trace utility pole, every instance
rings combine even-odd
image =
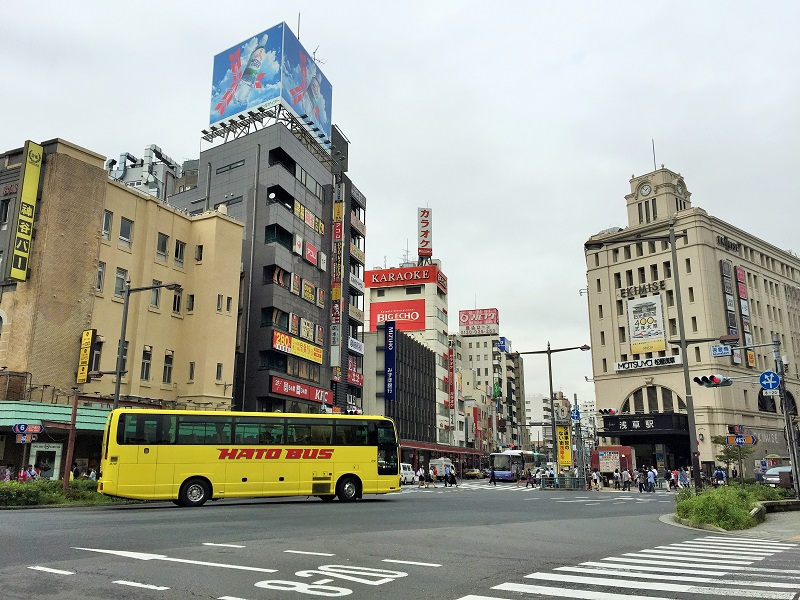
[[[780,340],[778,334],[773,334],[773,352],[775,363],[775,368],[780,380],[779,387],[779,393],[780,405],[784,418],[785,432],[787,440],[789,456],[792,470],[793,485],[796,499],[800,500],[800,482],[798,460],[797,443],[791,417],[786,395],[785,384],[784,364],[780,352]]]

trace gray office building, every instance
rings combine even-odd
[[[361,407],[363,376],[363,287],[366,200],[347,175],[348,140],[335,126],[325,147],[294,116],[283,112],[282,118],[202,152],[195,168],[196,186],[170,196],[169,203],[196,215],[225,205],[228,214],[245,223],[242,245],[242,265],[235,376],[233,383],[233,406],[239,410],[299,412],[341,411]],[[182,189],[180,180],[174,188]]]

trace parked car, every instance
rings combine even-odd
[[[463,478],[468,479],[479,479],[484,477],[483,473],[480,469],[474,468],[466,469],[464,473]]]
[[[415,473],[411,464],[407,463],[400,463],[400,484],[413,484],[417,481]]]
[[[772,487],[778,487],[780,480],[780,473],[783,472],[785,473],[788,472],[790,481],[791,481],[791,466],[779,466],[777,467],[773,467],[769,469],[764,473],[763,478],[763,483]]]

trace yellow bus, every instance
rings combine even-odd
[[[394,424],[391,419],[380,416],[130,409],[111,410],[105,427],[98,492],[111,496],[147,500],[170,500],[181,506],[200,506],[210,499],[252,497],[315,496],[329,502],[335,498],[347,503],[368,494],[381,494],[399,490],[399,447]]]

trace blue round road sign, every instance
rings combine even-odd
[[[573,409],[570,413],[571,418],[574,422],[580,420],[580,413],[577,409]]]
[[[777,389],[780,384],[780,378],[776,372],[770,371],[766,371],[761,373],[759,381],[762,388],[768,390]]]

